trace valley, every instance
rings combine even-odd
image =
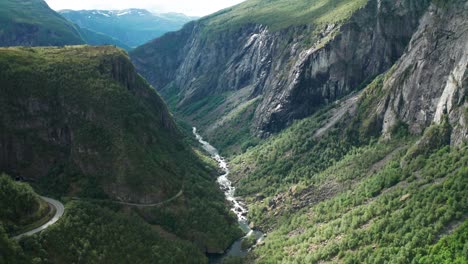
[[[221,190],[223,190],[227,200],[232,206],[231,211],[235,213],[237,217],[239,225],[242,230],[246,235],[233,243],[226,251],[222,256],[214,255],[209,256],[210,260],[209,263],[222,263],[222,258],[231,256],[238,257],[244,257],[250,248],[245,248],[242,243],[245,240],[253,237],[255,240],[255,244],[264,240],[264,234],[260,231],[250,229],[249,222],[246,217],[248,211],[244,202],[238,199],[240,198],[235,196],[236,189],[232,186],[232,182],[228,179],[229,173],[228,165],[223,157],[221,157],[216,149],[212,145],[207,142],[197,133],[197,130],[194,126],[193,133],[198,141],[211,156],[215,160],[217,161],[223,173],[222,175],[218,177],[217,181],[220,186]]]
[[[281,1],[247,0],[200,18],[173,13],[153,13],[136,0],[133,6],[113,5],[103,8],[53,10],[42,0],[6,0],[0,4],[0,118],[0,264],[125,263],[265,264],[274,263],[468,263],[468,3],[464,0],[287,0]]]

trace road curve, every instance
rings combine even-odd
[[[183,189],[181,189],[176,195],[164,201],[156,203],[148,204],[131,203],[118,201],[112,201],[113,203],[125,205],[129,206],[142,207],[155,207],[163,205],[172,201],[176,199],[182,195],[183,193]]]
[[[60,202],[56,200],[46,197],[40,196],[41,200],[42,199],[52,206],[56,208],[55,215],[50,220],[41,226],[30,231],[21,234],[17,236],[13,237],[13,239],[18,240],[25,236],[30,236],[39,232],[40,232],[58,221],[60,217],[64,214],[64,205]]]

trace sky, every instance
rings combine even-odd
[[[45,0],[51,8],[55,10],[68,9],[78,10],[87,9],[93,9],[116,10],[131,8],[140,8],[147,9],[154,12],[172,12],[183,13],[192,16],[204,16],[215,12],[221,9],[234,5],[245,0]]]

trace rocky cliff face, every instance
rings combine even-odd
[[[135,71],[124,51],[109,47],[83,47],[61,48],[9,48],[0,50],[1,113],[0,118],[0,170],[11,175],[34,179],[50,188],[57,187],[58,191],[74,195],[102,195],[102,191],[109,196],[125,201],[152,202],[164,199],[179,192],[188,167],[198,168],[202,167],[185,144],[163,101],[156,93]]]
[[[209,35],[203,30],[211,17],[186,25],[183,30],[166,35],[137,49],[132,54],[132,58],[138,69],[167,99],[176,96],[177,108],[182,110],[190,105],[194,105],[209,96],[223,94],[227,98],[211,117],[207,129],[216,129],[224,116],[235,111],[236,107],[254,98],[259,98],[251,125],[254,133],[263,136],[280,130],[294,120],[311,114],[319,107],[362,87],[375,76],[390,68],[401,55],[417,27],[421,16],[427,8],[429,1],[404,0],[400,1],[370,0],[344,21],[335,23],[295,25],[279,30],[272,30],[266,25],[249,23]]]
[[[407,50],[389,74],[383,85],[383,90],[386,94],[380,102],[377,112],[382,123],[383,133],[388,136],[391,129],[399,120],[408,124],[410,131],[414,133],[420,133],[431,124],[440,124],[445,117],[449,119],[452,129],[451,143],[458,145],[468,138],[467,90],[468,86],[468,2],[457,0],[445,3],[441,1],[433,3],[421,20],[421,24],[411,40]]]

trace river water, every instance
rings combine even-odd
[[[209,264],[221,264],[224,257],[231,256],[235,256],[244,257],[249,251],[241,249],[241,243],[243,238],[253,235],[257,239],[257,243],[264,239],[264,235],[261,231],[253,230],[249,227],[249,222],[246,216],[248,211],[246,205],[239,199],[235,195],[235,187],[233,187],[231,181],[228,179],[229,171],[228,165],[224,158],[219,154],[218,150],[206,141],[197,133],[197,129],[193,126],[193,134],[206,151],[211,155],[213,159],[217,161],[219,166],[224,173],[216,179],[221,189],[232,206],[231,210],[237,215],[239,226],[246,234],[244,237],[237,240],[228,248],[224,254],[209,254]]]

